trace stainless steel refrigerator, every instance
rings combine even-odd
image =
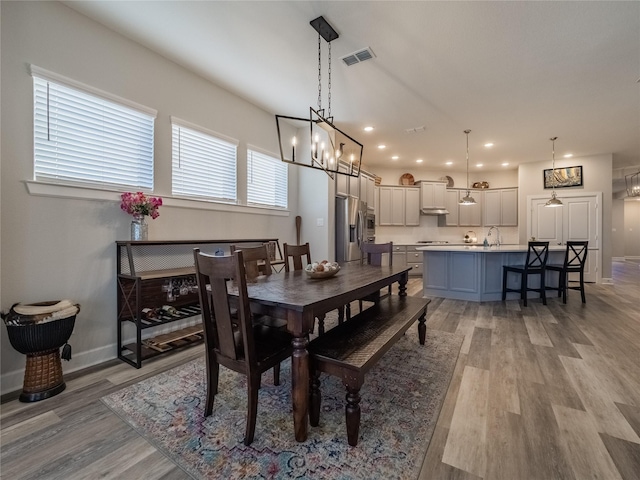
[[[359,246],[361,242],[366,241],[366,228],[367,206],[366,202],[361,202],[358,197],[336,197],[335,207],[336,235],[335,249],[336,255],[336,262],[341,263],[360,260],[360,251]]]

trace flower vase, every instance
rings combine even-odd
[[[135,215],[131,223],[131,241],[146,241],[148,238],[148,225],[146,222],[144,215]]]

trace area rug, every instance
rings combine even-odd
[[[106,405],[193,478],[248,479],[417,479],[461,348],[462,337],[445,332],[427,330],[426,346],[419,346],[416,332],[413,327],[379,362],[367,376],[362,390],[360,439],[356,447],[348,446],[344,416],[345,391],[339,379],[325,375],[321,377],[322,405],[319,427],[310,427],[307,441],[299,443],[294,440],[291,400],[290,361],[282,362],[281,385],[274,387],[271,372],[264,373],[260,394],[254,443],[247,447],[243,443],[245,428],[247,394],[245,377],[221,367],[219,390],[211,417],[203,418],[206,388],[204,359],[199,359],[135,384],[102,398]]]

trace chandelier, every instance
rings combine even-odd
[[[309,23],[318,33],[318,96],[317,109],[309,107],[309,118],[294,117],[282,115],[275,115],[281,159],[284,162],[323,170],[333,179],[335,174],[341,174],[355,177],[359,176],[362,159],[363,145],[336,127],[333,123],[333,117],[331,113],[331,42],[338,38],[338,34],[324,18],[320,16]],[[328,46],[328,112],[325,117],[325,111],[322,107],[322,72],[321,63],[322,43],[321,39],[325,40]]]
[[[627,195],[630,197],[640,197],[640,170],[634,174],[625,175],[625,180]]]

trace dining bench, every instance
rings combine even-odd
[[[323,372],[340,378],[345,386],[347,391],[345,408],[348,443],[352,446],[357,446],[360,422],[360,390],[364,382],[365,375],[377,362],[403,335],[414,322],[418,320],[419,345],[425,345],[426,329],[425,321],[429,299],[404,296],[389,295],[370,308],[365,310],[310,342],[308,348],[310,356],[310,380],[309,417],[311,426],[318,426],[321,406],[320,373]]]

